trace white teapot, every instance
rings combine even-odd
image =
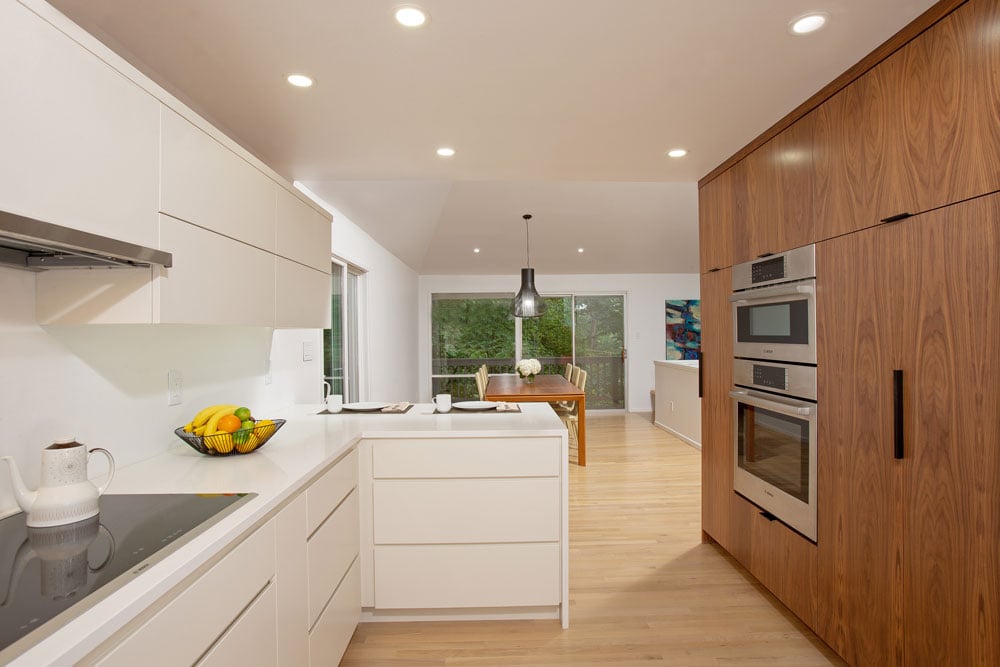
[[[37,491],[31,491],[24,484],[15,461],[11,456],[0,457],[8,463],[10,470],[10,477],[16,500],[23,511],[27,514],[26,525],[30,527],[48,527],[81,521],[99,513],[98,499],[112,481],[115,471],[115,463],[111,453],[102,448],[87,449],[83,444],[76,442],[74,438],[61,438],[42,451],[41,483]],[[91,454],[100,452],[107,457],[109,465],[108,477],[102,486],[97,486],[87,478],[87,464]]]

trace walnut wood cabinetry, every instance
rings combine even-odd
[[[817,253],[818,284],[822,284],[819,394],[825,418],[820,425],[820,580],[822,605],[818,610],[817,631],[853,664],[1000,664],[1000,581],[995,550],[1000,541],[1000,356],[995,345],[1000,309],[992,295],[1000,281],[1000,195],[990,195],[822,244]],[[897,460],[893,454],[893,370],[903,370],[904,456]]]
[[[728,551],[733,552],[734,544],[732,534],[733,462],[732,407],[728,392],[732,384],[732,312],[727,296],[731,293],[731,270],[726,269],[701,275],[702,329],[700,372],[702,376],[702,527],[704,533]]]
[[[813,223],[813,115],[808,115],[745,158],[733,168],[734,207],[733,246],[732,258],[734,263],[745,262],[763,255],[775,253],[810,243],[814,239]]]
[[[728,170],[699,189],[700,259],[702,272],[731,266],[732,258],[734,198],[732,170]]]

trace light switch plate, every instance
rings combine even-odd
[[[178,405],[182,403],[182,395],[183,379],[181,371],[172,369],[167,373],[168,399],[168,406]]]
[[[302,345],[302,362],[308,362],[313,360],[314,346],[313,341],[304,341]]]

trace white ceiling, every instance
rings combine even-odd
[[[392,20],[392,10],[401,3],[385,0],[49,0],[57,7],[290,180],[300,181],[422,274],[513,273],[526,262],[523,213],[531,213],[531,263],[539,273],[697,272],[697,185],[699,179],[934,3],[927,0],[415,0],[432,18],[422,29],[403,29]],[[790,35],[788,21],[810,10],[823,10],[832,17],[826,29],[807,37]],[[290,72],[307,72],[318,82],[312,89],[293,89],[283,79]],[[679,145],[691,151],[685,159],[669,159],[663,152]],[[454,158],[440,159],[434,150],[443,144],[457,149]]]

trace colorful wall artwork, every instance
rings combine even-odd
[[[697,359],[700,348],[701,329],[700,324],[700,300],[666,300],[665,305],[666,335],[666,360]]]

